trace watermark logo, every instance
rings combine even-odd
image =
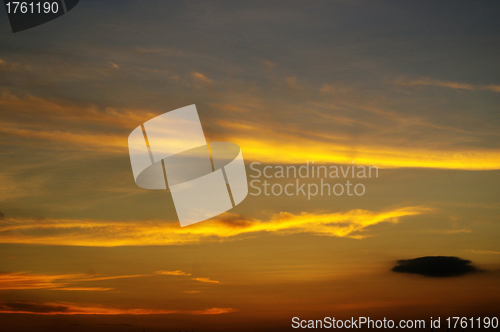
[[[139,187],[147,189],[170,189],[181,227],[205,220],[229,210],[243,201],[248,193],[247,179],[242,152],[237,144],[226,142],[207,142],[201,124],[195,105],[190,105],[160,115],[146,122],[132,131],[128,139],[130,158],[135,182]]]
[[[253,179],[249,183],[251,190],[249,195],[256,196],[264,195],[267,196],[303,196],[310,200],[316,196],[362,196],[366,193],[366,188],[362,181],[372,179],[378,179],[378,166],[371,166],[355,165],[353,160],[352,165],[316,165],[314,161],[308,161],[303,165],[299,166],[293,165],[272,165],[262,166],[260,162],[251,162],[250,167],[251,172],[249,176]]]

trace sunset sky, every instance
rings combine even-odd
[[[49,23],[13,34],[3,6],[0,13],[0,325],[11,331],[147,331],[290,331],[293,316],[303,319],[344,318],[363,316],[408,319],[455,316],[500,317],[500,20],[500,3],[492,1],[174,1],[81,1],[71,12]],[[141,189],[134,183],[126,140],[133,129],[157,115],[195,103],[208,142],[232,142],[240,145],[250,183],[254,161],[261,171],[265,166],[304,166],[307,162],[325,166],[377,166],[378,177],[348,179],[367,188],[363,196],[250,195],[234,209],[207,221],[181,228],[169,191]],[[451,256],[470,261],[476,272],[454,277],[436,277],[391,271],[398,261],[427,256]],[[285,185],[295,179],[267,179]],[[346,179],[326,179],[329,184],[345,183]],[[300,179],[304,184],[319,183],[319,179]]]

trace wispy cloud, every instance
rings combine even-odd
[[[459,234],[463,233],[467,234],[472,232],[472,230],[470,229],[433,229],[429,230],[426,230],[421,232],[429,233],[442,234],[448,234],[450,235],[455,234]]]
[[[122,135],[111,135],[101,134],[81,133],[77,134],[69,132],[53,131],[42,130],[44,131],[9,127],[0,128],[0,133],[8,135],[11,137],[23,138],[35,141],[42,140],[56,142],[60,144],[69,144],[83,150],[95,150],[112,152],[119,153],[117,152],[126,153],[127,151],[127,139]]]
[[[30,70],[30,67],[26,65],[15,62],[5,61],[7,60],[0,59],[0,71],[5,71],[9,72],[18,71],[26,71]]]
[[[238,310],[231,308],[212,308],[197,310],[145,309],[143,308],[121,308],[97,306],[83,306],[75,304],[59,303],[52,303],[48,302],[44,303],[30,302],[5,302],[0,304],[0,313],[19,313],[45,315],[161,315],[170,314],[193,315],[214,315],[232,313]]]
[[[42,274],[37,274],[26,272],[20,272],[0,273],[0,290],[18,290],[39,289],[69,291],[107,291],[115,289],[110,287],[98,287],[92,286],[88,287],[82,286],[82,283],[114,280],[121,279],[141,278],[150,277],[161,275],[178,276],[188,277],[193,275],[180,270],[172,271],[162,271],[146,274],[123,275],[103,276],[83,274],[56,274],[52,275]],[[218,281],[205,277],[190,278],[195,281],[210,283],[220,283]]]
[[[95,246],[152,245],[176,245],[215,241],[222,241],[232,239],[243,239],[248,236],[260,233],[283,234],[281,235],[304,233],[325,236],[347,237],[359,239],[366,237],[363,233],[368,227],[381,223],[397,223],[401,217],[414,216],[432,211],[430,207],[413,206],[378,212],[357,209],[345,212],[327,213],[309,213],[293,214],[284,212],[274,215],[268,220],[261,220],[249,218],[233,214],[225,214],[220,217],[205,222],[182,228],[175,222],[167,222],[159,220],[131,222],[55,219],[20,219],[6,218],[0,221],[0,243],[23,243],[57,245]]]
[[[81,278],[85,275],[78,274],[56,275],[48,275],[32,274],[21,272],[16,272],[12,273],[4,273],[0,274],[0,290],[15,289],[53,289],[66,287],[68,283],[62,281]]]
[[[62,287],[60,288],[56,288],[53,290],[70,291],[93,291],[91,292],[100,291],[107,291],[115,289],[113,288],[107,287],[109,288],[103,287]]]
[[[352,135],[342,130],[332,132],[332,128],[310,130],[297,125],[277,131],[278,124],[269,118],[262,122],[262,117],[252,120],[239,119],[235,122],[229,117],[214,120],[211,127],[218,126],[216,131],[209,130],[209,137],[235,142],[241,146],[246,160],[254,160],[273,163],[301,163],[307,160],[325,163],[350,163],[354,159],[358,164],[375,165],[381,168],[407,167],[480,170],[500,169],[500,154],[497,150],[473,148],[451,141],[441,148],[434,146],[404,146],[371,138],[360,140],[353,144]],[[58,100],[50,100],[30,95],[19,97],[5,90],[0,96],[0,116],[4,125],[0,129],[0,134],[8,138],[1,141],[5,144],[37,145],[40,140],[50,142],[50,146],[123,154],[127,154],[127,139],[129,131],[157,114],[151,110],[137,109],[121,109],[109,108],[101,109],[94,105],[79,105]],[[450,132],[444,139],[458,135],[471,136],[473,141],[475,134],[454,128],[446,128],[428,123],[421,119],[405,118],[397,114],[368,107],[364,110],[388,121],[396,121],[397,127],[420,126],[434,130],[439,133]],[[330,123],[344,127],[364,128],[372,133],[384,130],[369,121],[365,121],[328,111],[324,113],[315,110],[327,107],[320,103],[312,103],[312,109],[307,111],[322,118],[321,123]],[[215,107],[225,114],[259,109],[258,104],[241,102],[235,103],[214,103]],[[192,77],[197,81],[206,83],[213,82],[203,74],[195,72]],[[332,86],[325,86],[324,91],[338,89]],[[296,86],[296,80],[290,79],[291,86]]]
[[[192,278],[192,280],[193,280],[205,283],[220,283],[220,281],[214,280],[209,279],[211,278],[206,278],[202,277],[200,278]]]
[[[111,288],[93,287],[89,288],[85,287],[79,287],[75,288],[67,287],[71,281],[73,284],[75,280],[81,280],[85,278],[86,274],[47,275],[33,274],[22,272],[16,272],[12,273],[4,273],[0,274],[0,290],[9,290],[32,289],[70,290],[89,291],[104,290],[108,290]]]
[[[3,110],[1,118],[20,125],[24,125],[28,128],[32,127],[39,128],[41,120],[46,126],[52,127],[56,125],[60,125],[60,121],[64,121],[68,124],[73,123],[80,127],[84,124],[100,124],[108,129],[115,128],[134,128],[149,119],[157,115],[150,110],[138,109],[119,109],[110,107],[101,109],[95,105],[79,105],[75,103],[59,100],[51,100],[31,95],[17,96],[5,90],[0,95],[0,109]]]
[[[336,84],[325,84],[320,88],[320,92],[324,93],[333,94],[345,94],[351,92],[353,89],[350,87],[348,87]]]
[[[500,251],[484,250],[471,250],[469,251],[476,254],[491,255],[500,255]]]
[[[375,165],[381,168],[429,168],[475,170],[493,170],[500,169],[500,153],[495,150],[476,150],[472,149],[459,151],[422,149],[414,148],[402,148],[386,146],[359,146],[354,147],[337,143],[327,143],[316,140],[281,134],[268,136],[254,132],[252,137],[234,135],[229,139],[241,146],[245,159],[271,163],[303,163],[307,160],[319,163],[337,163],[350,164],[354,159],[358,165]]]
[[[489,91],[497,93],[500,93],[500,85],[496,85],[492,84],[488,85],[475,85],[467,83],[460,82],[446,81],[440,80],[424,77],[414,80],[408,80],[404,78],[400,77],[395,80],[395,84],[402,86],[430,86],[443,87],[452,89],[474,91]]]
[[[28,179],[20,177],[16,177],[14,173],[3,171],[5,172],[0,172],[0,201],[6,201],[14,199],[36,195],[39,190],[46,184],[46,179],[43,175],[33,176],[32,178]]]
[[[212,84],[213,82],[213,80],[212,80],[205,75],[201,73],[197,72],[193,72],[192,75],[195,80],[195,81],[207,84]]]
[[[165,271],[162,270],[154,272],[157,274],[167,275],[184,276],[190,276],[191,274],[192,273],[187,273],[183,271],[179,270],[173,271]]]

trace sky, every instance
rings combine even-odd
[[[12,34],[5,10],[0,11],[0,321],[11,331],[29,331],[35,327],[49,331],[177,331],[292,330],[292,317],[309,320],[366,316],[393,319],[426,319],[451,316],[498,317],[500,305],[499,185],[500,181],[500,40],[499,5],[491,1],[415,2],[375,1],[82,1],[72,10],[58,19],[22,32]],[[208,142],[235,142],[241,149],[249,182],[257,180],[244,201],[228,212],[192,226],[180,228],[170,191],[144,190],[134,183],[126,139],[133,129],[157,115],[192,104],[196,105]],[[258,177],[267,165],[272,174],[281,167],[301,167],[313,164],[320,167],[376,167],[377,173],[368,178],[340,174],[338,178]],[[366,188],[363,195],[256,194],[265,179],[272,185],[306,185],[360,183]],[[456,257],[438,274],[434,256]]]

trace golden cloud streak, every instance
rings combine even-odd
[[[387,147],[365,147],[359,146],[355,148],[340,144],[326,143],[294,137],[273,140],[269,139],[245,138],[233,136],[229,140],[241,146],[245,160],[257,160],[264,163],[285,163],[292,164],[312,161],[319,163],[351,164],[353,160],[359,165],[372,165],[381,168],[429,168],[475,170],[493,170],[500,169],[500,152],[475,150],[463,151],[436,151],[424,149],[402,149]],[[267,137],[264,135],[255,135],[255,137]]]
[[[162,271],[156,271],[155,274],[169,275],[182,276],[190,276],[191,274],[192,273],[187,273],[180,270],[172,271],[166,271],[160,270]]]
[[[99,306],[95,307],[89,307],[72,304],[60,303],[41,303],[19,302],[13,302],[11,303],[0,303],[0,313],[18,313],[44,315],[161,315],[170,314],[193,315],[215,315],[229,313],[237,311],[236,309],[230,308],[213,308],[198,310],[173,310],[151,309],[136,308],[132,309],[112,308]]]
[[[271,125],[236,123],[228,121],[217,121],[218,126],[229,131],[229,137],[219,137],[225,141],[230,141],[240,145],[246,160],[254,160],[262,162],[291,164],[314,160],[317,163],[351,164],[352,160],[361,165],[372,165],[382,168],[399,168],[403,167],[478,170],[493,170],[500,169],[500,152],[495,150],[458,148],[454,150],[442,150],[381,145],[362,145],[350,146],[350,136],[294,129],[294,133],[276,132]],[[127,154],[127,134],[110,134],[109,130],[130,129],[157,115],[153,112],[145,110],[120,110],[108,108],[103,111],[94,106],[83,107],[65,103],[47,100],[34,96],[18,97],[5,91],[0,97],[0,109],[6,109],[8,113],[23,115],[22,119],[5,119],[5,125],[0,128],[0,133],[8,137],[21,138],[35,142],[42,140],[72,145],[78,149]],[[78,124],[97,124],[109,129],[106,134],[86,130],[81,127],[78,133],[58,130],[59,126],[50,126],[52,120]],[[432,80],[423,80],[407,83],[411,85],[418,84],[438,84]],[[37,119],[41,115],[48,124],[42,128]],[[458,85],[460,89],[481,89],[474,86]],[[355,119],[343,118],[341,122],[357,122]],[[198,80],[202,78],[199,73],[195,73]],[[36,120],[26,122],[26,117]]]
[[[80,274],[68,274],[52,275],[34,274],[23,272],[0,273],[0,290],[10,290],[43,289],[52,290],[75,291],[105,291],[112,290],[115,288],[103,287],[88,287],[76,286],[75,284],[83,282],[92,282],[131,278],[150,277],[160,275],[185,276],[183,277],[191,276],[191,273],[187,273],[180,270],[174,271],[158,271],[148,274],[125,275],[107,276],[101,277],[92,275]],[[192,278],[191,280],[209,283],[219,283],[219,281],[204,277]]]
[[[112,290],[115,288],[97,287],[64,287],[62,288],[57,288],[53,290],[75,291],[107,291]]]
[[[419,215],[431,211],[429,207],[415,206],[379,212],[375,212],[364,210],[352,210],[347,212],[325,213],[321,214],[309,213],[294,214],[282,212],[265,221],[245,218],[241,216],[227,213],[218,218],[181,228],[177,222],[154,221],[128,222],[81,220],[49,219],[17,219],[7,218],[0,221],[0,243],[21,243],[55,245],[84,246],[102,246],[106,247],[130,245],[136,246],[147,245],[177,245],[245,238],[247,236],[259,233],[291,234],[304,233],[316,235],[357,238],[365,237],[360,233],[370,226],[384,222],[397,223],[400,217]]]
[[[209,278],[192,278],[192,280],[193,280],[205,283],[219,283],[221,282],[216,280],[212,280]]]
[[[22,272],[15,272],[13,273],[6,273],[0,274],[0,290],[9,290],[32,289],[58,289],[66,287],[69,284],[66,282],[62,282],[62,280],[68,280],[77,278],[81,278],[85,275],[81,274],[53,275],[47,275],[29,274]]]
[[[391,146],[357,145],[353,147],[349,143],[349,137],[318,132],[297,130],[290,134],[275,132],[271,126],[262,126],[258,124],[241,124],[225,121],[217,121],[218,125],[232,133],[229,137],[221,137],[225,141],[235,142],[241,146],[245,159],[271,163],[303,163],[308,160],[313,160],[318,163],[339,163],[350,164],[354,159],[357,164],[374,165],[380,168],[398,168],[403,167],[484,170],[500,169],[500,152],[492,150],[470,149],[447,150],[419,149],[410,149],[406,147]],[[127,135],[94,132],[81,129],[78,133],[57,130],[58,126],[51,126],[50,121],[80,124],[99,124],[111,130],[122,129],[130,129],[157,115],[153,112],[145,110],[120,110],[108,108],[103,111],[94,106],[83,107],[57,101],[52,101],[33,96],[18,97],[5,91],[0,97],[0,109],[6,109],[7,113],[22,115],[22,120],[5,119],[5,125],[0,128],[0,133],[10,137],[24,138],[36,142],[43,140],[73,145],[80,149],[84,149],[123,154],[127,153]],[[427,79],[408,83],[412,85],[440,85],[472,90],[484,88],[474,86],[438,83],[433,80]],[[41,114],[48,124],[42,128],[37,120]],[[203,74],[193,73],[194,77],[202,81],[208,80]],[[26,122],[26,117],[36,120]],[[356,121],[351,118],[343,121]],[[500,87],[490,88],[494,90]]]

